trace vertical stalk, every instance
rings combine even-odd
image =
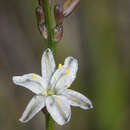
[[[42,7],[44,11],[45,19],[45,24],[47,28],[48,33],[48,37],[47,41],[48,47],[49,48],[52,50],[54,57],[56,53],[56,45],[57,44],[53,43],[53,30],[52,23],[51,10],[49,2],[49,0],[42,0]],[[45,113],[46,121],[46,130],[53,130],[54,128],[54,122],[49,113],[47,112]]]
[[[54,122],[49,113],[48,112],[45,114],[46,120],[46,130],[53,130],[54,128]]]
[[[52,50],[54,56],[56,53],[56,46],[54,42],[53,44],[53,30],[52,23],[51,10],[49,2],[49,0],[42,0],[42,4],[43,2],[42,7],[44,11],[45,19],[45,24],[47,28],[48,33],[48,37],[47,41],[48,47],[49,48]]]

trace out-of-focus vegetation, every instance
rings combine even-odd
[[[130,38],[129,34],[130,30],[130,2],[119,0],[118,1],[102,0],[95,1],[89,0],[82,0],[79,6],[74,13],[65,20],[64,38],[58,46],[57,49],[56,59],[57,63],[63,62],[65,57],[71,55],[78,58],[79,62],[79,70],[77,78],[72,87],[72,89],[80,91],[91,99],[94,105],[94,109],[90,111],[85,111],[78,108],[72,108],[72,117],[70,123],[62,127],[56,125],[56,130],[129,130],[130,128],[128,117],[130,117],[130,107],[128,99],[130,98],[128,93],[129,91],[129,79],[130,73],[129,69],[130,61],[130,43],[129,45]],[[13,75],[20,75],[31,72],[40,73],[40,60],[43,51],[46,47],[45,43],[39,33],[36,25],[35,8],[37,5],[37,0],[16,0],[6,1],[2,0],[0,4],[0,77],[0,130],[40,130],[44,129],[44,117],[42,113],[40,113],[27,124],[21,124],[18,120],[25,108],[32,95],[32,93],[21,87],[17,87],[13,85],[11,79]]]

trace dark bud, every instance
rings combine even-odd
[[[62,7],[58,4],[56,6],[55,4],[54,11],[55,20],[57,25],[61,25],[63,22],[64,18],[63,11]]]
[[[52,0],[49,0],[50,8],[52,7]]]
[[[54,29],[54,42],[58,42],[62,39],[63,35],[63,25],[58,25],[60,26],[56,26]]]
[[[44,13],[42,7],[40,6],[36,8],[35,13],[36,11],[37,23],[39,24],[44,23],[45,19],[44,17]]]
[[[63,5],[63,15],[66,17],[70,15],[77,6],[79,4],[80,0],[66,0]]]

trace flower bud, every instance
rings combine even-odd
[[[79,3],[80,0],[66,0],[63,5],[63,10],[64,8],[63,15],[66,17],[72,13],[75,8],[76,8]]]
[[[63,10],[59,4],[56,4],[54,8],[54,13],[56,24],[58,25],[62,24],[64,19]]]
[[[54,29],[54,42],[58,42],[62,39],[63,35],[63,25],[59,25],[61,26],[56,26]]]
[[[47,39],[48,35],[47,29],[45,25],[46,24],[42,24],[40,25],[39,26],[39,30],[44,39]]]
[[[44,17],[44,13],[42,7],[40,6],[38,6],[35,11],[36,12],[37,22],[39,24],[44,23],[45,19]]]
[[[50,7],[52,7],[52,0],[49,0]]]

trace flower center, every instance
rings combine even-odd
[[[49,88],[47,92],[48,96],[55,95],[56,94],[55,90],[50,89]]]

